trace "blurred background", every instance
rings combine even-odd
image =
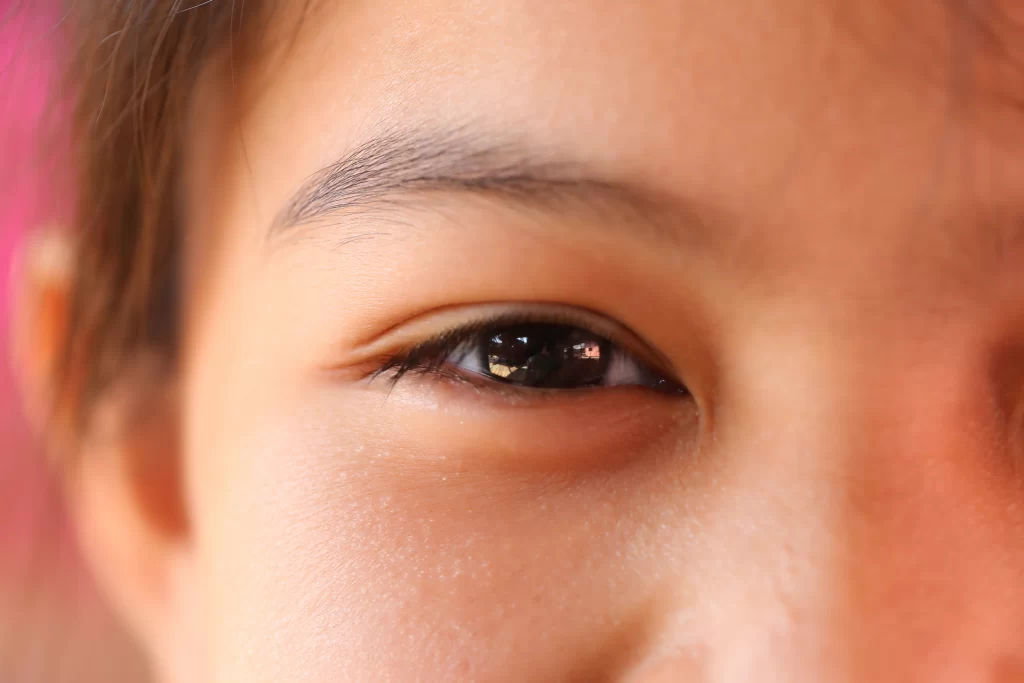
[[[60,87],[59,62],[65,39],[60,0],[0,0],[0,683],[126,683],[144,680],[138,657],[95,592],[76,550],[53,480],[26,423],[15,392],[8,348],[8,328],[13,294],[11,273],[20,244],[35,226],[61,221],[69,205],[68,188],[59,186],[57,170],[66,168],[67,155],[62,153]]]

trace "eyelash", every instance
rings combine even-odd
[[[506,324],[515,324],[528,321],[521,317],[484,319],[448,330],[428,340],[402,350],[386,358],[384,362],[372,375],[373,379],[385,377],[392,384],[396,384],[408,375],[437,375],[447,379],[463,379],[461,375],[455,371],[445,372],[449,357],[475,336],[490,328]]]
[[[565,390],[518,387],[504,384],[485,378],[475,381],[467,376],[466,372],[450,366],[450,359],[457,351],[471,344],[485,332],[518,325],[565,325],[591,331],[596,335],[608,340],[616,347],[639,359],[651,355],[630,351],[630,345],[617,341],[615,334],[596,331],[594,322],[569,314],[551,314],[540,315],[523,312],[486,317],[445,331],[425,341],[403,349],[385,357],[370,375],[371,380],[383,379],[393,386],[409,376],[432,376],[446,380],[470,384],[478,388],[486,388],[502,392],[528,393],[555,392]],[[678,394],[689,394],[684,385],[674,380],[679,386]]]

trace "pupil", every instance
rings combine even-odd
[[[543,324],[526,324],[503,329],[489,336],[484,346],[486,372],[492,377],[518,386],[534,388],[567,389],[600,386],[606,374],[611,354],[611,343],[592,333],[571,325]]]

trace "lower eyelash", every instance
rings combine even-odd
[[[459,385],[481,392],[496,394],[511,399],[523,398],[527,395],[533,398],[550,392],[542,389],[529,389],[499,382],[482,374],[461,370],[447,362],[438,363],[432,362],[413,364],[406,355],[396,355],[370,375],[371,381],[382,379],[392,388],[405,378],[412,376],[426,378],[430,380]]]

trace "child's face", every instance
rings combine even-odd
[[[182,375],[183,457],[191,537],[176,561],[175,603],[197,605],[190,637],[206,651],[191,681],[635,680],[656,681],[1024,680],[1024,500],[1020,462],[1024,454],[1024,115],[1006,105],[990,45],[955,37],[971,23],[930,3],[845,3],[808,0],[647,0],[643,2],[398,0],[334,3],[315,10],[292,37],[289,18],[257,64],[212,64],[196,97],[186,196],[190,269]],[[470,323],[465,343],[429,346],[439,371],[373,374],[388,357]]]

